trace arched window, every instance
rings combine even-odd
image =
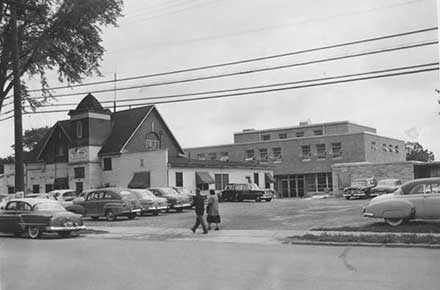
[[[153,132],[151,132],[146,135],[146,137],[145,142],[147,151],[151,151],[160,149],[160,138],[157,133]]]
[[[77,138],[82,138],[83,136],[83,126],[81,121],[79,121],[78,123],[77,121],[76,128],[76,134]]]

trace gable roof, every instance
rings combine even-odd
[[[156,112],[160,120],[164,125],[164,127],[171,138],[176,145],[181,154],[185,153],[178,143],[174,136],[157,110],[154,105],[151,106],[147,106],[116,112],[111,115],[112,121],[112,132],[99,152],[99,156],[122,153],[124,148],[139,129],[143,123],[153,110]]]
[[[31,158],[27,160],[29,161],[27,162],[37,161],[39,160],[42,153],[46,147],[51,137],[55,131],[58,126],[70,142],[72,141],[68,133],[69,132],[70,124],[70,120],[63,120],[55,123],[55,124],[37,145],[35,149],[31,152]]]

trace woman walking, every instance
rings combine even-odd
[[[218,198],[214,190],[209,190],[210,195],[207,204],[207,214],[208,230],[212,229],[211,228],[211,224],[214,223],[216,224],[215,230],[219,230],[218,224],[221,222],[219,212],[219,203]]]

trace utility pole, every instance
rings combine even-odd
[[[21,9],[36,9],[34,7],[11,0],[1,0],[0,2],[7,4],[10,6],[12,37],[12,62],[13,72],[14,118],[14,124],[15,142],[14,146],[15,154],[15,192],[25,192],[24,183],[24,169],[23,146],[22,110],[22,101],[20,91],[20,87],[19,54],[18,36],[17,27],[17,6]]]

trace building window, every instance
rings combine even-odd
[[[387,146],[388,145],[384,144],[382,145],[382,149],[384,152],[388,152],[389,151]]]
[[[209,153],[208,154],[208,160],[216,160],[217,158],[217,153],[215,152],[211,152]]]
[[[304,137],[304,132],[302,131],[298,132],[297,131],[295,135],[297,136],[295,137]]]
[[[390,151],[388,152],[396,152],[394,150],[394,146],[390,144],[387,146],[389,146],[388,150]]]
[[[104,167],[104,171],[111,171],[112,169],[112,158],[110,157],[105,158],[103,159]]]
[[[84,178],[85,176],[85,168],[83,167],[75,167],[74,170],[74,178]]]
[[[280,133],[279,135],[279,139],[287,139],[287,133]]]
[[[372,141],[371,144],[371,151],[376,151],[377,150],[377,146],[375,141]]]
[[[313,131],[314,133],[314,135],[323,135],[323,130],[321,129],[317,129]]]
[[[311,158],[311,149],[310,145],[302,145],[301,148],[301,154],[302,160],[310,160]]]
[[[278,162],[282,160],[281,149],[280,147],[275,147],[277,148],[272,148],[272,155],[275,162]]]
[[[326,148],[325,144],[316,144],[316,153],[317,159],[326,159]]]
[[[34,184],[32,187],[32,192],[35,193],[40,193],[40,186],[38,184]]]
[[[262,140],[265,141],[270,140],[270,135],[268,134],[264,135],[262,135]]]
[[[183,187],[183,172],[176,172],[176,187]]]
[[[226,185],[229,184],[229,174],[215,174],[215,190],[223,190]]]
[[[83,136],[83,125],[81,121],[78,121],[76,124],[76,134],[77,138],[82,138]]]
[[[46,184],[45,187],[45,192],[48,193],[53,190],[53,184]]]
[[[245,161],[249,161],[254,160],[255,156],[255,153],[253,149],[248,149],[250,150],[246,150],[246,154]]]
[[[206,160],[205,153],[198,153],[197,155],[197,159],[200,160]]]
[[[395,153],[399,153],[400,152],[399,147],[397,144],[394,149]]]
[[[145,140],[146,144],[146,148],[148,151],[152,151],[160,149],[160,141],[158,140],[151,139],[147,139]]]
[[[342,146],[340,142],[336,142],[338,143],[334,143],[330,144],[332,145],[332,154],[334,159],[337,158],[342,158]]]
[[[58,143],[57,148],[57,152],[56,156],[64,156],[64,147],[62,143]]]
[[[229,159],[229,153],[227,152],[220,152],[220,156],[219,160],[222,161],[228,161]]]
[[[259,185],[259,173],[257,172],[255,173],[254,174],[254,182],[255,184]]]
[[[267,161],[268,159],[268,150],[265,148],[261,149],[259,149],[260,159],[261,160],[263,161]]]
[[[12,194],[15,193],[15,187],[13,186],[8,186],[8,194]]]
[[[144,167],[144,159],[140,159],[140,167]]]

